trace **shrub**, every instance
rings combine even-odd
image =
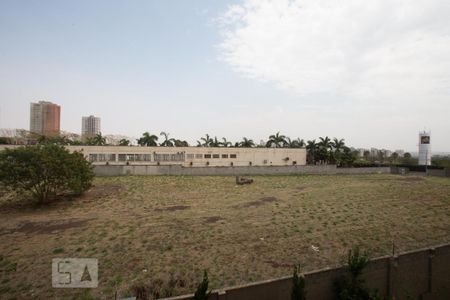
[[[69,192],[76,194],[80,194],[86,190],[91,186],[94,175],[91,164],[85,160],[82,154],[78,152],[71,153],[62,146],[51,144],[40,145],[20,147],[13,149],[6,149],[0,152],[0,183],[13,190],[20,192],[31,192],[32,196],[40,203],[44,203],[53,198],[59,194]]]
[[[291,300],[305,300],[306,298],[305,285],[305,280],[303,276],[301,274],[299,277],[300,266],[298,265],[294,266],[293,279],[293,284],[291,296]]]
[[[193,298],[193,300],[207,300],[211,293],[212,292],[208,292],[209,280],[207,275],[207,271],[205,269],[202,282],[199,284]]]

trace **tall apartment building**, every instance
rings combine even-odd
[[[40,101],[37,103],[30,103],[30,132],[31,132],[43,135],[59,135],[60,131],[60,106],[51,102],[44,101]]]
[[[83,140],[94,137],[96,134],[100,133],[101,129],[101,121],[99,117],[96,117],[92,115],[84,117],[82,117],[82,138]]]

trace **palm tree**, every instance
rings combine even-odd
[[[317,145],[318,145],[318,148],[316,152],[316,156],[315,159],[323,162],[324,163],[328,163],[332,159],[331,154],[332,145],[330,139],[327,135],[325,138],[321,137],[318,139],[320,140]]]
[[[333,141],[331,142],[331,146],[334,148],[335,152],[339,152],[344,148],[345,144],[344,139],[341,139],[333,138]]]
[[[303,139],[298,138],[294,140],[292,140],[288,137],[286,137],[286,140],[285,147],[292,148],[303,148],[305,145],[305,143]]]
[[[330,151],[330,160],[334,160],[334,161],[338,166],[341,165],[342,157],[342,152],[343,150],[347,150],[348,153],[350,151],[345,148],[347,148],[345,145],[344,139],[341,139],[333,138],[333,141],[330,142],[331,146],[334,150],[334,153]],[[349,156],[348,154],[347,152],[347,156]]]
[[[142,137],[137,140],[137,143],[141,146],[157,146],[157,142],[158,138],[156,135],[152,135],[148,132],[144,132]]]
[[[121,139],[119,142],[119,146],[129,146],[130,144],[130,140],[126,139]]]
[[[253,140],[251,139],[249,139],[245,137],[243,137],[243,142],[242,140],[239,144],[240,147],[249,148],[254,147],[255,145]]]
[[[187,141],[183,140],[175,139],[174,142],[174,146],[177,147],[189,147],[189,143]]]
[[[231,147],[232,145],[233,144],[229,141],[227,141],[227,140],[224,136],[222,139],[221,145],[224,147]]]
[[[270,135],[269,138],[269,139],[266,145],[268,147],[273,147],[278,148],[283,147],[286,143],[286,138],[285,136],[280,134],[280,132],[278,132],[274,135]]]
[[[219,147],[223,144],[222,143],[218,141],[217,137],[215,135],[214,139],[211,140],[210,145],[212,147]]]
[[[212,142],[213,142],[212,138],[208,135],[210,134],[206,134],[205,137],[200,138],[200,141],[197,141],[197,146],[206,147],[210,147]],[[201,142],[202,140],[203,142],[203,143]]]
[[[88,141],[90,141],[90,144],[98,146],[102,146],[106,144],[106,138],[102,136],[101,132],[97,134],[94,137]]]
[[[309,164],[314,164],[316,160],[316,157],[317,145],[315,140],[310,140],[308,141],[307,142],[306,148],[307,150],[307,160]]]
[[[170,134],[165,132],[161,132],[160,135],[164,137],[164,141],[160,144],[160,146],[169,147],[173,147],[174,145],[175,139],[169,137]]]

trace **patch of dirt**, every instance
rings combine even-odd
[[[190,206],[182,205],[176,205],[174,206],[170,206],[161,208],[157,208],[154,210],[160,212],[167,211],[172,211],[185,210],[190,208]]]
[[[13,229],[2,231],[0,231],[0,235],[10,234],[18,232],[28,234],[48,234],[52,233],[66,230],[71,228],[75,228],[83,226],[92,219],[68,219],[70,220],[56,221],[34,222],[25,222],[19,223],[19,226]]]
[[[208,217],[205,219],[205,223],[209,224],[210,223],[215,223],[221,220],[225,220],[222,217],[218,216],[210,216],[212,217]]]
[[[241,207],[248,208],[246,207],[259,206],[269,203],[276,202],[279,200],[275,197],[263,197],[257,200],[248,202],[240,206],[236,206],[236,208]]]
[[[86,200],[100,198],[116,195],[120,193],[120,192],[124,190],[124,186],[119,184],[105,184],[103,185],[96,185],[94,186],[86,192],[85,192],[81,198],[81,199]]]

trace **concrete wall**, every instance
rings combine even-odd
[[[137,175],[223,175],[279,175],[302,174],[322,174],[326,175],[337,174],[360,174],[383,173],[390,173],[390,168],[338,168],[334,165],[306,166],[271,166],[266,167],[260,166],[232,167],[186,167],[174,165],[170,166],[138,165],[130,165],[126,166],[118,165],[95,165],[95,171],[96,175],[101,176]]]
[[[448,177],[450,177],[450,168],[445,168],[447,169],[438,170],[440,169],[427,169],[426,175],[427,174],[429,176]]]
[[[362,273],[368,287],[377,290],[381,296],[401,300],[409,299],[414,300],[441,300],[450,299],[450,244],[427,249],[423,249],[402,254],[392,257],[383,257],[372,260]],[[208,299],[212,300],[289,300],[292,285],[290,276],[276,279],[214,291]],[[335,299],[334,284],[335,280],[341,276],[348,274],[346,266],[340,268],[316,271],[305,274],[306,298],[313,300],[322,300]],[[165,299],[178,300],[192,299],[192,295],[184,295]]]

